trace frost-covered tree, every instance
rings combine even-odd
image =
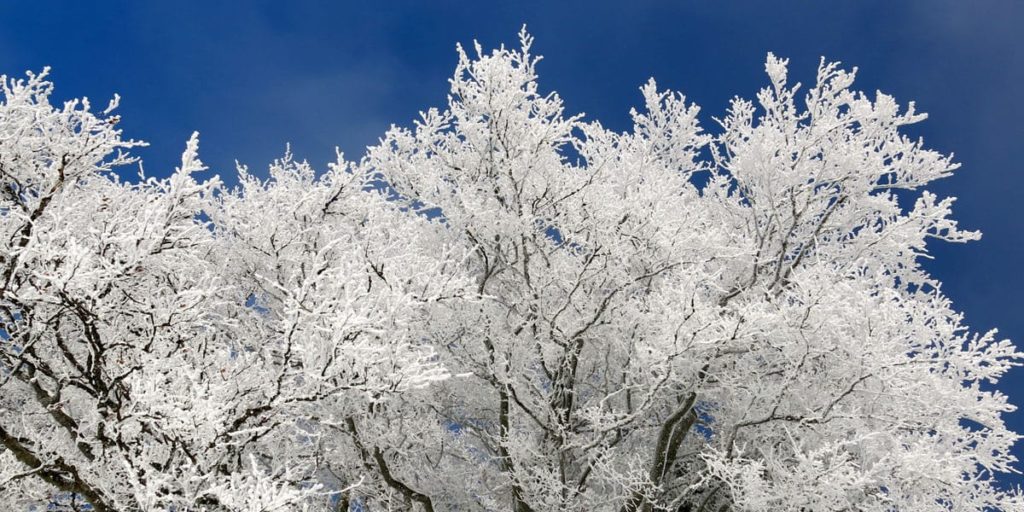
[[[340,160],[321,176],[287,154],[263,180],[242,169],[237,189],[192,177],[202,167],[190,140],[180,169],[168,179],[121,182],[110,169],[132,161],[109,112],[93,116],[84,102],[50,108],[43,77],[6,83],[0,113],[3,341],[0,345],[0,499],[21,506],[89,502],[99,510],[282,510],[735,511],[961,511],[1024,510],[1020,494],[999,490],[998,474],[1014,471],[1010,448],[1019,437],[1000,418],[1013,407],[990,386],[1022,358],[1008,341],[970,331],[920,263],[930,238],[958,243],[979,237],[950,220],[951,202],[921,189],[956,170],[952,160],[899,132],[925,116],[879,92],[872,98],[851,90],[854,74],[822,60],[815,84],[803,95],[787,79],[786,61],[768,55],[768,83],[754,102],[736,99],[714,129],[702,130],[696,106],[650,82],[641,88],[644,105],[625,134],[566,113],[558,95],[539,93],[531,38],[523,32],[521,50],[461,51],[446,110],[427,110],[412,129],[394,128],[356,165]]]
[[[955,163],[898,132],[925,117],[880,93],[873,99],[849,90],[855,75],[823,61],[814,86],[801,99],[787,80],[786,61],[768,55],[769,84],[753,102],[736,99],[713,136],[699,128],[697,107],[650,82],[642,88],[645,109],[633,112],[634,130],[621,134],[564,114],[559,96],[539,93],[529,37],[523,34],[523,50],[460,55],[447,111],[427,111],[413,130],[393,129],[362,164],[393,185],[412,209],[438,209],[451,240],[474,252],[469,267],[482,301],[432,315],[434,344],[450,372],[473,376],[432,386],[433,400],[405,409],[423,425],[451,425],[452,438],[412,438],[402,446],[386,441],[437,509],[677,511],[777,510],[962,510],[1021,509],[1019,498],[996,491],[993,475],[1011,470],[1010,447],[1018,436],[1006,429],[999,415],[1012,409],[1002,394],[982,388],[1020,360],[1009,342],[969,332],[935,281],[918,265],[929,238],[958,242],[978,238],[949,219],[951,201],[923,192],[910,208],[900,208],[896,190],[915,190],[954,171]]]
[[[52,86],[40,74],[23,81],[4,80],[0,113],[0,213],[0,314],[3,336],[0,351],[0,498],[5,510],[23,510],[33,504],[76,509],[75,502],[88,502],[95,511],[172,510],[287,510],[307,502],[330,503],[332,494],[358,483],[359,474],[335,474],[329,427],[380,402],[446,377],[421,332],[426,304],[460,295],[465,287],[454,273],[437,226],[385,206],[342,161],[318,179],[308,165],[287,157],[270,168],[270,180],[260,180],[241,170],[239,188],[227,190],[215,179],[198,183],[192,175],[204,168],[197,157],[197,137],[190,139],[178,170],[168,178],[121,182],[111,169],[132,161],[125,151],[140,143],[121,139],[111,109],[93,115],[87,101],[71,101],[56,109],[47,102]]]

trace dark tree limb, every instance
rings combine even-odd
[[[88,484],[81,476],[76,468],[59,457],[52,461],[44,462],[27,446],[25,441],[12,435],[0,425],[0,442],[7,449],[21,462],[35,471],[36,475],[47,483],[62,491],[78,494],[85,498],[92,506],[95,512],[115,512],[113,508],[106,501],[102,492]]]
[[[659,433],[648,478],[650,487],[656,487],[661,485],[668,470],[676,461],[679,447],[689,431],[697,421],[697,415],[693,409],[696,399],[696,393],[691,393],[685,398],[683,405],[664,422]],[[620,512],[636,512],[645,501],[644,488],[642,487],[634,490],[620,509]]]
[[[408,500],[417,502],[423,507],[426,512],[434,512],[433,504],[431,498],[427,495],[413,489],[403,482],[394,477],[386,460],[382,452],[378,447],[374,446],[372,452],[372,458],[376,465],[377,470],[387,485],[398,491]],[[350,417],[345,419],[346,425],[353,436],[353,440],[363,459],[367,462],[371,455],[359,438],[354,420]]]

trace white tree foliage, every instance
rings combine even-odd
[[[523,31],[520,50],[460,52],[446,110],[429,109],[412,129],[394,128],[356,165],[341,158],[322,176],[287,153],[263,180],[240,167],[237,188],[193,177],[202,169],[196,136],[189,141],[180,166],[169,178],[122,181],[111,169],[133,162],[111,110],[94,115],[85,99],[51,107],[45,73],[4,82],[0,111],[0,316],[0,501],[12,510],[174,511],[395,510],[624,511],[1024,511],[1020,493],[1001,490],[997,475],[1015,471],[1011,448],[1019,436],[1007,429],[1000,415],[1014,409],[991,385],[1022,359],[1010,342],[971,331],[920,263],[929,239],[960,242],[979,238],[950,219],[952,201],[918,189],[955,171],[956,163],[899,132],[926,117],[879,92],[872,98],[850,89],[855,74],[823,61],[807,94],[787,81],[787,61],[768,55],[768,84],[753,102],[736,98],[714,130],[703,132],[695,105],[648,82],[631,132],[615,133],[579,116],[567,116],[559,95],[539,93],[531,38]]]

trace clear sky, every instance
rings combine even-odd
[[[283,153],[287,141],[297,156],[324,168],[338,146],[354,160],[392,124],[408,124],[420,110],[445,104],[447,83],[456,62],[455,43],[515,44],[518,28],[525,22],[536,39],[535,52],[546,56],[539,68],[542,89],[559,91],[570,109],[620,131],[629,128],[628,109],[641,101],[638,88],[650,76],[701,105],[706,127],[735,94],[750,98],[766,81],[762,67],[767,51],[791,58],[791,76],[806,83],[812,81],[820,55],[860,68],[858,89],[891,93],[903,103],[913,100],[932,117],[914,129],[932,148],[956,154],[963,167],[959,174],[930,187],[935,193],[960,197],[955,212],[962,225],[985,232],[982,241],[965,245],[934,245],[930,266],[974,329],[1000,328],[1002,334],[1024,345],[1024,273],[1019,264],[1024,253],[1024,97],[1024,0],[702,1],[548,2],[333,1],[30,1],[0,2],[0,72],[11,75],[51,66],[60,99],[86,95],[102,106],[115,91],[122,95],[122,126],[129,137],[150,141],[152,146],[139,151],[151,176],[171,171],[191,131],[201,131],[201,156],[215,173],[231,176],[235,158],[256,170]],[[1014,403],[1024,406],[1024,369],[1001,384]],[[1015,430],[1024,432],[1024,411],[1009,418]]]

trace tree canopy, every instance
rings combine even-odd
[[[767,55],[768,84],[752,101],[736,98],[714,128],[702,129],[698,106],[649,80],[630,132],[616,133],[582,117],[567,115],[560,96],[539,91],[531,37],[523,31],[520,49],[460,51],[447,107],[425,111],[411,128],[394,127],[356,163],[339,157],[323,174],[287,153],[264,174],[238,168],[238,187],[200,177],[197,135],[188,141],[180,166],[167,178],[122,179],[113,170],[135,162],[130,149],[144,143],[121,137],[115,99],[100,113],[83,99],[52,106],[46,72],[2,81],[0,130],[0,500],[12,510],[181,511],[363,510],[656,511],[961,511],[1024,510],[1021,496],[998,485],[998,474],[1015,471],[1011,448],[1019,437],[1000,418],[1014,407],[991,385],[1022,359],[1010,341],[968,329],[937,281],[920,266],[930,240],[964,242],[980,237],[951,220],[952,198],[941,199],[923,189],[958,166],[900,131],[926,116],[880,92],[871,97],[851,89],[855,73],[823,60],[807,93],[787,79],[787,60]]]

